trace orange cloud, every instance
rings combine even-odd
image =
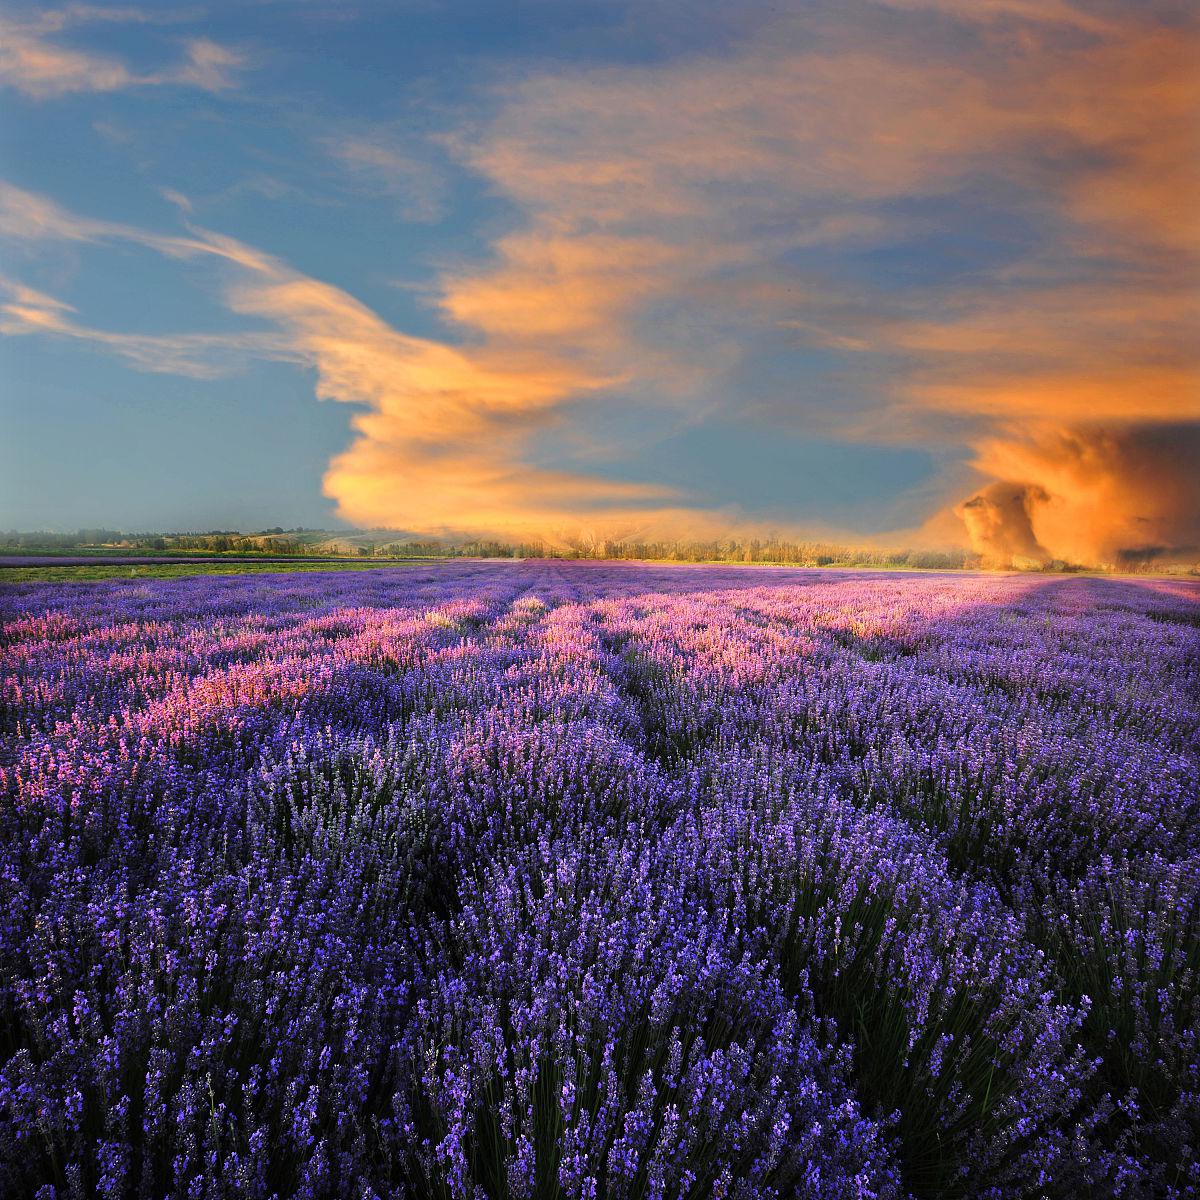
[[[274,262],[270,257],[233,239],[206,232],[193,236],[164,235],[123,223],[93,219],[73,213],[44,196],[30,192],[0,180],[0,235],[27,245],[43,242],[92,243],[127,242],[142,246],[171,258],[215,257],[237,263],[250,269],[265,270]]]
[[[1059,0],[875,0],[885,7],[911,11],[938,11],[962,21],[990,23],[1014,20],[1041,25],[1061,26],[1096,33],[1119,33],[1119,25],[1115,22],[1082,10],[1078,6]]]
[[[1148,559],[1195,559],[1200,553],[1200,424],[1124,424],[1112,426],[1089,424],[1067,429],[1044,429],[1030,436],[996,437],[979,446],[979,467],[989,475],[1022,483],[991,485],[995,488],[1023,489],[1028,500],[1025,527],[1013,520],[1001,521],[1002,533],[989,544],[986,535],[966,517],[976,548],[990,550],[995,558],[1016,555],[1035,558],[1043,547],[1045,556],[1073,562],[1121,565]]]
[[[1050,73],[1038,86],[1039,103],[1053,116],[1053,126],[1092,158],[1063,182],[1071,215],[1094,233],[1093,251],[1111,251],[1113,237],[1133,251],[1146,248],[1196,255],[1200,247],[1200,73],[1195,69],[1200,49],[1200,36],[1195,25],[1177,28],[1141,28],[1128,24],[1095,46],[1070,58],[1064,71]]]
[[[673,490],[653,484],[625,483],[532,465],[524,460],[528,433],[565,398],[612,382],[572,361],[526,344],[482,345],[467,349],[401,334],[345,291],[297,273],[280,261],[232,239],[198,229],[181,238],[80,217],[37,195],[0,186],[0,231],[28,239],[82,242],[129,241],[174,258],[209,256],[235,270],[226,295],[233,311],[271,320],[276,330],[259,333],[139,335],[95,329],[72,320],[71,306],[18,283],[6,282],[10,302],[0,305],[0,334],[38,333],[91,342],[145,369],[207,378],[227,371],[231,355],[252,354],[308,364],[316,370],[318,396],[363,407],[352,420],[359,437],[330,467],[325,486],[349,520],[378,526],[402,511],[407,527],[420,530],[529,535],[642,529],[649,511],[698,534],[713,527],[703,514],[668,510]]]
[[[230,307],[273,325],[259,352],[311,364],[320,396],[357,406],[354,443],[331,463],[324,485],[348,519],[365,524],[510,534],[606,523],[656,533],[731,528],[734,517],[652,483],[619,483],[550,465],[540,440],[619,398],[653,405],[678,423],[718,414],[879,441],[955,443],[974,460],[977,494],[934,503],[925,530],[971,540],[989,555],[1110,561],[1140,547],[1187,554],[1199,519],[1182,467],[1159,432],[1188,447],[1200,420],[1197,269],[1200,259],[1200,36],[1196,23],[1132,7],[1099,17],[1063,0],[885,0],[888,36],[874,41],[844,24],[796,35],[782,22],[722,54],[639,66],[532,74],[498,87],[488,119],[446,145],[514,208],[514,226],[494,241],[489,260],[443,271],[432,300],[454,335],[426,340],[400,332],[344,291],[304,276],[258,250],[200,229],[176,238],[77,217],[15,188],[0,192],[0,228],[25,239],[130,240],[176,258],[208,257],[226,264]],[[909,202],[939,198],[970,233],[972,188],[1011,216],[1029,247],[1023,260],[964,276],[873,285],[838,266],[839,251],[930,232]],[[750,397],[730,384],[738,368],[795,344],[838,354],[863,391],[853,413],[817,411],[800,380],[779,398]],[[62,310],[14,299],[8,319],[64,336],[90,337],[131,358],[151,350],[72,322]],[[408,187],[413,163],[368,131],[341,155],[355,169]],[[232,66],[207,49],[192,57],[196,80]]]
[[[1037,507],[1049,499],[1047,492],[1035,485],[1019,485],[997,482],[989,485],[957,507],[956,512],[965,525],[973,547],[991,564],[1006,566],[1027,564],[1036,566],[1045,565],[1051,556],[1038,540],[1033,528],[1033,515]]]
[[[242,54],[202,37],[185,41],[182,61],[161,71],[138,74],[115,58],[62,45],[53,36],[74,26],[98,23],[155,23],[165,16],[133,8],[111,8],[73,4],[57,10],[47,10],[23,19],[0,17],[0,84],[6,84],[34,99],[49,99],[80,92],[108,92],[136,87],[170,85],[189,86],[217,92],[235,86],[235,72],[246,64]]]
[[[527,461],[527,436],[565,398],[610,382],[570,362],[524,346],[458,348],[401,334],[340,289],[276,268],[237,283],[229,299],[236,311],[272,319],[286,332],[289,346],[316,368],[319,396],[367,407],[352,418],[358,439],[331,463],[324,485],[348,520],[369,525],[389,524],[427,531],[531,536],[645,521],[647,505],[660,508],[674,493],[653,484],[622,483],[539,467]]]
[[[802,341],[848,353],[890,356],[889,375],[876,381],[876,413],[843,425],[846,436],[925,438],[949,415],[973,442],[977,470],[998,476],[983,505],[954,506],[981,547],[982,518],[1017,497],[1027,526],[1045,526],[1054,557],[1112,555],[1130,540],[1121,512],[1139,510],[1146,497],[1108,495],[1127,458],[1069,454],[1067,447],[1093,444],[1088,423],[1112,427],[1200,420],[1197,265],[1200,221],[1200,37],[1194,24],[1164,29],[1152,14],[1099,18],[1068,4],[904,0],[892,6],[930,10],[1020,35],[991,45],[979,59],[900,49],[892,56],[842,47],[798,53],[763,42],[724,59],[526,79],[505,93],[495,121],[459,153],[529,214],[530,229],[497,243],[499,265],[448,278],[442,304],[451,317],[498,340],[547,339],[603,360],[607,369],[631,381],[669,375],[670,318],[654,326],[660,361],[647,371],[638,314],[669,296],[681,312],[721,329],[750,298],[757,319],[795,331]],[[968,284],[846,299],[812,285],[802,271],[766,287],[755,281],[820,227],[826,248],[863,230],[885,243],[890,227],[874,205],[893,198],[949,192],[982,174],[1006,175],[1021,192],[1013,203],[1049,226],[1050,255]],[[1068,540],[1055,526],[1055,513],[1079,510],[1089,469],[1105,477],[1097,522],[1114,521],[1113,535]],[[1053,429],[1022,476],[998,452],[1014,419]],[[1019,557],[1038,558],[1038,538],[1028,530],[1010,539]],[[1159,530],[1179,546],[1186,507]],[[1048,469],[1054,451],[1064,456],[1061,472]],[[927,528],[951,528],[934,516]]]

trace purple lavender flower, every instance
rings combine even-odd
[[[186,1197],[848,1196],[1182,1196],[1199,1189],[1200,631],[1196,583],[575,564],[457,562],[440,568],[6,588],[0,595],[0,1189],[4,1195]]]

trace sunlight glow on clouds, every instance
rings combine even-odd
[[[22,19],[0,15],[0,84],[7,84],[33,98],[46,99],[77,92],[104,92],[136,87],[167,85],[188,86],[215,92],[235,86],[235,71],[244,65],[243,55],[200,36],[184,40],[180,60],[155,72],[141,73],[131,70],[123,61],[101,54],[78,50],[60,42],[56,35],[76,28],[105,22],[138,23],[172,20],[171,16],[135,8],[110,8],[88,5],[69,5],[60,9],[36,10]]]
[[[90,218],[13,186],[0,190],[0,233],[18,242],[131,243],[170,258],[216,260],[226,308],[258,324],[235,334],[138,334],[97,329],[60,301],[11,283],[0,331],[88,340],[141,368],[209,378],[249,355],[311,366],[318,396],[354,405],[354,442],[330,463],[324,486],[349,522],[507,536],[570,531],[695,536],[762,527],[755,513],[717,510],[695,491],[614,478],[547,459],[545,447],[616,404],[641,405],[675,428],[717,419],[831,434],[859,444],[957,446],[980,481],[975,496],[948,491],[923,526],[897,536],[924,543],[967,538],[991,556],[1113,561],[1126,551],[1192,554],[1200,536],[1195,464],[1200,448],[1200,288],[1200,31],[1133,5],[1087,12],[1062,2],[890,0],[800,30],[771,20],[729,50],[644,64],[526,70],[486,85],[481,111],[439,140],[512,214],[484,255],[443,265],[430,289],[442,336],[407,335],[344,289],[322,282],[243,242],[191,226],[180,236]],[[78,90],[174,81],[216,91],[241,60],[212,42],[188,41],[184,64],[137,79],[116,62],[59,48],[54,35],[91,12],[72,8],[19,28],[0,75],[31,96]],[[381,127],[323,144],[347,172],[396,200],[405,219],[435,223],[446,209],[445,184]],[[987,213],[1007,254],[992,268],[892,275],[876,264],[927,239],[978,238]],[[856,402],[831,408],[802,365],[813,353],[834,357],[834,375],[855,380]],[[66,71],[37,74],[58,53]]]

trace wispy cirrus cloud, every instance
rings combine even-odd
[[[63,301],[15,281],[0,278],[0,336],[36,335],[47,336],[88,345],[115,355],[139,370],[205,380],[217,379],[228,375],[253,358],[270,358],[282,361],[302,362],[285,337],[273,332],[195,333],[143,334],[106,330],[78,322],[75,317],[76,309]]]
[[[40,242],[94,243],[127,242],[153,250],[171,258],[187,258],[203,255],[226,259],[252,269],[265,269],[271,258],[236,240],[212,233],[196,234],[189,230],[186,235],[164,234],[143,229],[126,223],[95,219],[71,211],[47,197],[0,180],[0,235],[25,246]]]
[[[99,24],[156,24],[178,20],[180,15],[139,8],[72,5],[16,16],[0,14],[0,85],[7,85],[33,99],[44,100],[75,93],[109,92],[141,87],[186,86],[218,93],[236,86],[238,71],[246,66],[245,54],[204,37],[184,38],[177,61],[154,71],[136,71],[120,58],[65,44],[59,36],[78,27]]]
[[[1111,34],[1119,31],[1121,23],[1063,0],[875,0],[882,6],[908,12],[931,11],[940,12],[957,20],[982,23],[1017,21],[1076,29],[1092,33]]]
[[[444,173],[432,162],[427,146],[419,143],[413,147],[387,129],[362,133],[345,132],[320,138],[320,146],[339,166],[355,186],[391,200],[401,220],[427,223],[435,221],[443,215],[447,189]]]

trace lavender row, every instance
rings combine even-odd
[[[0,1190],[39,1196],[161,1196],[1181,1196],[1200,1186],[1200,788],[1200,588],[1184,583],[642,567],[631,564],[462,564],[381,572],[8,588],[2,602],[0,698]]]

